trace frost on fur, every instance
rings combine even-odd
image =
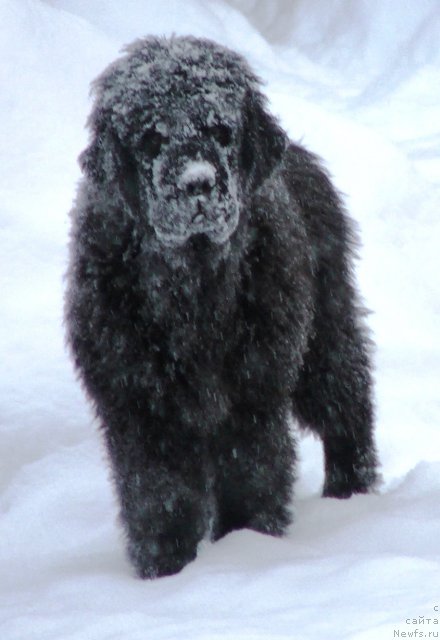
[[[68,340],[78,372],[100,420],[111,461],[130,558],[140,577],[152,577],[175,573],[196,556],[198,543],[208,534],[215,540],[234,529],[246,527],[280,536],[289,524],[296,449],[286,420],[292,409],[299,425],[317,432],[324,442],[326,473],[324,495],[342,497],[370,490],[376,480],[369,342],[351,272],[354,241],[350,222],[329,179],[314,156],[291,141],[268,111],[256,77],[240,56],[212,42],[190,38],[147,39],[137,41],[94,82],[95,104],[89,122],[92,140],[80,159],[84,175],[73,211],[66,310]]]

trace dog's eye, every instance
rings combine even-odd
[[[204,129],[203,133],[213,137],[221,146],[226,147],[231,143],[233,135],[232,130],[229,126],[222,123],[218,123]]]
[[[158,156],[163,145],[168,142],[168,138],[156,130],[154,129],[148,129],[142,137],[139,146],[139,150],[143,153],[147,155],[151,160]]]

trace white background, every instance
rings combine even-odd
[[[440,382],[439,254],[440,228],[440,3],[436,0],[42,0],[0,0],[0,636],[2,640],[205,639],[390,639],[399,632],[439,632],[440,626],[425,618],[440,618],[433,608],[440,606]],[[323,475],[321,445],[309,437],[301,439],[301,463],[295,501],[296,520],[285,539],[274,539],[248,531],[235,532],[214,545],[204,543],[197,559],[176,576],[146,583],[135,578],[125,557],[107,465],[97,429],[72,370],[63,342],[62,311],[68,217],[80,172],[75,159],[88,140],[84,125],[89,109],[88,84],[117,54],[123,44],[148,33],[206,35],[241,52],[264,80],[271,107],[291,136],[322,156],[360,229],[363,241],[358,277],[376,339],[377,438],[384,482],[378,494],[341,501],[319,498]]]

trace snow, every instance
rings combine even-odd
[[[2,0],[0,7],[1,148],[0,209],[0,351],[3,363],[0,384],[0,636],[6,640],[29,638],[76,640],[131,639],[329,639],[378,640],[439,632],[440,585],[440,407],[438,396],[440,353],[439,291],[440,111],[440,7],[437,0],[229,0],[149,0],[19,0]],[[84,124],[90,109],[89,84],[128,41],[148,33],[169,35],[173,33],[210,37],[243,53],[265,82],[272,107],[291,136],[323,156],[361,229],[363,244],[358,274],[377,345],[377,437],[384,481],[379,493],[343,501],[319,498],[323,475],[321,445],[308,437],[301,441],[301,464],[295,502],[295,522],[286,538],[276,539],[248,531],[235,532],[215,544],[203,544],[198,559],[175,576],[148,583],[135,579],[125,558],[107,464],[93,417],[74,376],[64,347],[62,309],[69,211],[80,172],[75,160],[87,140]]]
[[[179,186],[184,187],[192,183],[206,181],[211,185],[214,184],[215,178],[215,169],[213,165],[206,161],[189,161],[186,166],[180,178]]]

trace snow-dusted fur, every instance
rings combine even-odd
[[[149,38],[135,42],[94,84],[95,106],[90,119],[92,141],[80,158],[84,176],[73,212],[66,312],[68,339],[80,377],[101,421],[112,465],[131,559],[140,577],[152,577],[176,572],[196,556],[198,542],[207,534],[214,540],[242,526],[275,535],[281,535],[289,524],[296,449],[287,422],[291,410],[301,426],[310,428],[323,439],[325,454],[325,496],[348,497],[354,492],[366,492],[376,481],[376,459],[373,442],[369,343],[352,278],[352,229],[337,194],[315,156],[292,142],[267,110],[257,79],[241,56],[206,40]]]

